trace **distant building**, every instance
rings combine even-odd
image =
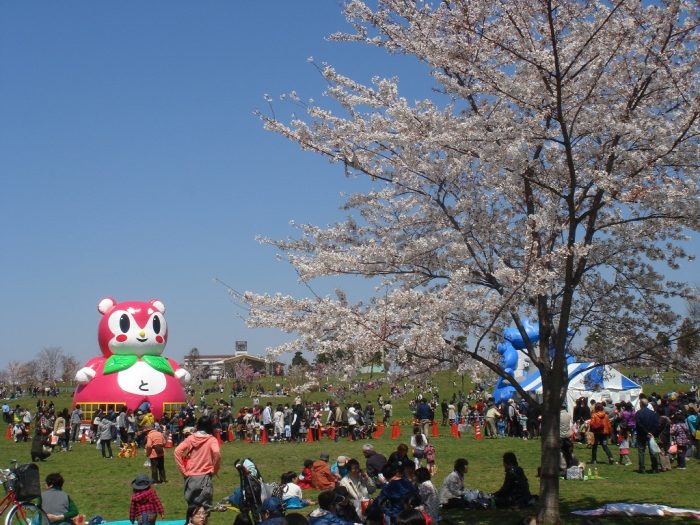
[[[235,341],[235,354],[217,354],[190,356],[186,356],[184,360],[184,368],[191,367],[206,367],[207,374],[206,379],[220,379],[231,375],[231,371],[236,363],[242,363],[247,365],[260,374],[280,376],[284,375],[284,364],[277,361],[273,361],[263,357],[249,354],[247,350],[247,341]]]
[[[186,369],[194,365],[198,367],[206,367],[207,372],[206,379],[219,379],[223,377],[225,368],[224,361],[228,358],[234,357],[232,354],[212,354],[210,355],[186,356],[184,360],[183,367]]]
[[[248,354],[247,350],[236,350],[235,354],[223,360],[223,365],[225,369],[232,370],[237,363],[241,363],[249,366],[255,371],[265,375],[269,375],[280,376],[284,375],[284,364],[280,362],[271,360],[258,356]]]

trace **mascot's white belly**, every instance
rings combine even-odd
[[[138,360],[134,365],[123,371],[118,372],[117,379],[119,387],[128,393],[140,395],[155,395],[164,391],[166,387],[166,375],[156,370],[143,361]]]

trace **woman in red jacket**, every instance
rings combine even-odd
[[[608,416],[605,412],[601,403],[596,403],[593,414],[591,415],[590,424],[590,429],[593,433],[595,437],[595,441],[592,447],[592,456],[591,463],[596,464],[597,449],[598,445],[601,445],[608,458],[609,464],[614,464],[613,456],[608,446],[608,439],[612,431],[612,426]]]

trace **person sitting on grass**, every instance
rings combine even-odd
[[[187,525],[206,525],[210,514],[208,509],[204,506],[199,506],[194,508],[189,521]]]
[[[73,501],[62,489],[64,483],[64,479],[60,473],[51,473],[45,479],[47,490],[42,492],[39,506],[46,513],[51,525],[72,525],[72,519],[78,515],[78,509]]]
[[[518,506],[522,507],[530,505],[535,498],[530,493],[528,480],[523,470],[518,464],[516,456],[513,452],[506,452],[503,456],[503,464],[505,472],[505,479],[502,486],[494,495],[495,503],[497,507],[505,507]]]
[[[458,458],[454,464],[453,471],[445,477],[440,493],[440,502],[443,508],[467,508],[468,504],[464,498],[465,491],[464,486],[464,477],[468,470],[468,460],[465,458]]]
[[[284,521],[284,508],[282,502],[279,498],[273,496],[266,499],[262,506],[262,518],[261,525],[282,525]]]
[[[338,516],[336,512],[337,495],[334,490],[326,490],[319,493],[318,500],[319,508],[314,510],[309,516],[309,521],[310,525],[352,525],[353,522],[345,520]]]

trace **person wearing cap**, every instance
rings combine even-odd
[[[162,432],[156,430],[153,424],[147,424],[144,430],[146,435],[145,448],[145,455],[149,458],[151,466],[151,476],[154,483],[166,483],[165,465],[164,458],[164,451],[166,442]]]
[[[283,504],[281,500],[275,496],[273,496],[268,498],[263,502],[261,510],[261,516],[262,518],[261,525],[282,525],[285,521]]]
[[[338,481],[348,473],[347,463],[350,458],[344,455],[337,456],[336,462],[331,465],[330,468],[331,472]]]
[[[328,466],[329,457],[329,453],[321,453],[319,459],[314,462],[311,468],[312,472],[311,483],[312,487],[317,490],[323,490],[334,489],[336,482],[336,477],[331,472],[329,464]]]
[[[211,505],[213,498],[212,476],[218,473],[221,460],[221,453],[217,440],[212,436],[213,426],[210,418],[202,415],[197,422],[197,431],[186,438],[175,448],[174,457],[179,470],[185,478],[184,495],[188,505],[186,518],[188,522],[193,510],[200,505]]]
[[[132,487],[133,491],[130,504],[129,519],[132,524],[138,522],[139,525],[154,525],[158,514],[164,519],[165,513],[162,504],[158,496],[151,486],[151,480],[146,474],[139,474],[132,482]]]
[[[45,482],[48,489],[42,492],[38,505],[46,514],[51,525],[72,525],[72,519],[78,516],[79,512],[73,500],[63,490],[64,479],[60,473],[51,473],[46,478]]]

